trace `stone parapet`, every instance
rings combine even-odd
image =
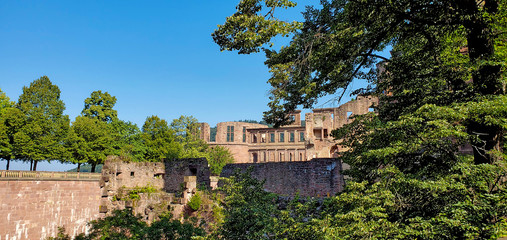
[[[101,173],[94,173],[72,172],[56,172],[34,171],[18,171],[4,170],[0,170],[0,181],[6,181],[6,180],[10,181],[15,180],[43,180],[66,181],[99,181],[101,177]]]

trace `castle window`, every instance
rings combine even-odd
[[[289,161],[293,162],[291,161],[293,161],[293,154],[291,153],[289,153]]]
[[[270,142],[273,142],[271,143],[275,142],[275,133],[270,133]]]
[[[289,142],[294,142],[295,140],[295,136],[294,132],[290,132],[289,135]]]
[[[324,129],[324,138],[327,138],[328,136],[328,130],[326,129]]]
[[[243,142],[246,142],[246,127],[243,127]]]
[[[304,132],[300,132],[300,136],[299,141],[301,142],[305,141],[304,134]]]
[[[303,159],[302,153],[299,153],[299,161],[302,161]]]
[[[266,134],[264,133],[262,134],[261,135],[261,143],[265,143],[266,141]]]
[[[256,134],[252,134],[252,143],[257,143],[257,138]]]
[[[284,137],[284,133],[280,133],[279,138],[279,142],[285,142]]]
[[[227,126],[227,137],[226,141],[229,142],[234,142],[234,126]]]

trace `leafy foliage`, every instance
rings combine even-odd
[[[83,116],[98,119],[99,121],[103,121],[108,123],[112,122],[117,119],[117,111],[113,109],[114,105],[115,105],[117,100],[115,96],[111,96],[108,92],[103,92],[99,90],[91,93],[90,97],[85,99],[85,105],[82,114]]]
[[[202,202],[201,196],[199,192],[196,192],[190,199],[188,203],[187,203],[190,208],[194,211],[196,211],[200,209]]]
[[[264,191],[263,186],[264,182],[252,178],[249,172],[241,173],[237,172],[230,178],[225,180],[224,186],[221,190],[225,193],[225,197],[222,203],[224,217],[224,221],[217,234],[223,239],[267,239],[269,234],[274,232],[275,221],[274,217],[278,211],[274,203],[276,202],[277,195]]]
[[[152,116],[147,118],[142,128],[142,138],[147,149],[145,160],[150,161],[160,161],[165,158],[172,159],[177,158],[182,150],[180,144],[176,140],[173,130],[170,129],[166,121],[156,116]]]
[[[23,87],[23,92],[20,96],[16,106],[22,113],[24,118],[23,123],[14,135],[14,139],[16,156],[20,159],[34,161],[34,170],[36,170],[36,165],[37,161],[46,160],[62,159],[65,153],[65,149],[62,143],[67,134],[69,126],[69,120],[68,116],[63,114],[65,107],[63,102],[60,98],[60,91],[58,87],[52,84],[48,77],[44,76],[31,83],[29,87]]]
[[[180,153],[179,158],[192,158],[207,157],[206,150],[208,147],[205,141],[200,138],[200,126],[198,122],[194,117],[190,116],[181,116],[177,119],[174,119],[171,123],[170,128],[174,131],[176,139],[182,146],[183,151]]]
[[[349,150],[341,156],[351,167],[346,191],[327,200],[322,213],[316,215],[310,220],[295,220],[290,213],[284,222],[302,223],[301,227],[322,226],[315,229],[325,239],[488,239],[506,235],[505,193],[507,170],[505,148],[505,138],[507,107],[505,95],[507,22],[506,17],[507,2],[495,0],[479,1],[362,1],[332,0],[322,2],[318,7],[307,7],[301,29],[295,31],[290,44],[278,50],[265,50],[267,58],[266,64],[272,72],[269,111],[264,114],[267,121],[279,125],[289,120],[287,113],[299,106],[312,107],[319,97],[336,93],[339,100],[353,79],[363,79],[372,84],[364,89],[358,89],[356,93],[378,94],[381,104],[375,107],[379,115],[357,116],[354,122],[332,133]],[[264,38],[262,42],[255,38],[246,38],[231,31],[226,32],[227,37],[215,41],[225,49],[241,49],[235,45],[246,46],[240,53],[252,52],[252,46],[259,48],[269,41],[256,29],[247,29],[235,24],[239,14],[251,24],[264,22],[263,16],[239,11],[225,25],[234,26],[236,31],[244,31]],[[467,143],[471,144],[474,158],[458,154],[461,147]],[[378,52],[385,50],[388,46],[392,47],[392,58],[379,56]],[[215,33],[224,33],[220,27]]]
[[[69,160],[74,163],[89,163],[92,167],[92,172],[94,172],[96,164],[103,164],[107,156],[113,153],[112,145],[113,141],[109,127],[107,123],[94,118],[82,116],[78,116],[74,122],[73,122],[68,134],[67,143],[67,148],[69,156]]]
[[[212,175],[219,176],[223,168],[226,164],[229,164],[234,162],[234,158],[232,154],[233,153],[230,153],[229,149],[225,147],[216,145],[218,146],[210,147],[207,150],[207,158],[210,169]]]

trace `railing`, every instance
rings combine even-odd
[[[102,173],[93,173],[71,172],[55,172],[33,171],[16,171],[0,170],[0,180],[15,180],[13,179],[22,180],[71,180],[95,181],[100,179]]]

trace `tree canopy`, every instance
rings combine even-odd
[[[381,99],[375,113],[357,117],[352,123],[332,132],[349,151],[342,154],[342,159],[351,166],[346,191],[328,199],[322,213],[311,220],[323,227],[319,231],[324,237],[346,239],[487,239],[505,235],[507,214],[505,206],[507,171],[504,134],[507,129],[507,99],[505,95],[506,74],[507,2],[498,0],[474,1],[422,1],[404,0],[400,1],[340,0],[321,1],[320,5],[307,7],[303,15],[305,20],[299,24],[279,21],[274,14],[276,8],[294,6],[292,1],[243,1],[239,3],[236,13],[213,33],[214,40],[225,50],[238,50],[240,54],[264,50],[271,73],[270,110],[264,113],[266,121],[279,125],[289,121],[287,114],[300,106],[311,108],[321,96],[332,94],[339,100],[354,79],[365,79],[371,84],[363,89],[356,89],[355,93],[376,95]],[[267,46],[276,34],[286,35],[289,31],[291,36],[291,42],[277,51]],[[459,154],[465,144],[471,144],[473,156]],[[379,56],[387,47],[392,48],[391,57]],[[280,23],[266,25],[267,20]]]
[[[52,84],[48,77],[44,76],[31,83],[29,87],[23,87],[23,92],[20,96],[16,106],[22,112],[24,119],[23,123],[14,135],[16,156],[20,159],[25,160],[34,161],[33,170],[36,170],[37,161],[61,159],[65,152],[63,144],[63,140],[66,136],[69,126],[69,120],[68,116],[63,114],[65,107],[64,103],[60,98],[60,91],[58,87]]]
[[[115,96],[111,96],[108,92],[104,92],[104,93],[100,90],[91,93],[90,97],[85,99],[85,103],[84,108],[82,112],[82,115],[87,117],[96,118],[101,121],[107,122],[109,123],[117,119],[117,111],[113,109],[114,105],[115,105],[117,100]]]

